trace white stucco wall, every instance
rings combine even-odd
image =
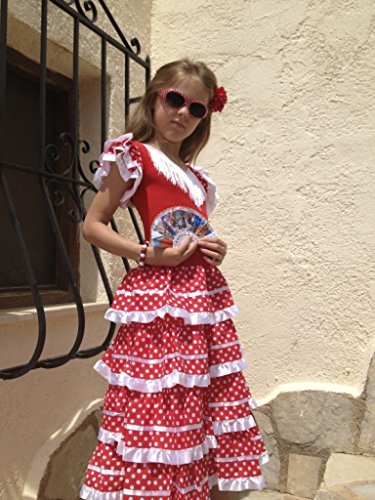
[[[247,377],[258,403],[267,402],[278,390],[314,387],[321,389],[328,387],[357,395],[362,390],[375,342],[374,284],[375,202],[374,139],[374,22],[375,6],[372,1],[242,0],[236,2],[207,0],[183,2],[153,1],[151,54],[153,69],[171,60],[186,56],[206,61],[217,73],[219,84],[226,86],[230,101],[222,114],[214,117],[211,141],[200,158],[200,163],[208,167],[218,186],[221,202],[212,220],[215,228],[228,243],[230,251],[223,268],[242,313],[236,322],[249,364]]]
[[[248,380],[258,403],[269,400],[280,389],[298,386],[323,388],[332,383],[340,390],[357,394],[362,389],[374,344],[374,208],[373,130],[374,86],[374,4],[369,1],[252,0],[233,2],[208,0],[184,2],[161,0],[124,1],[112,0],[107,2],[127,37],[138,36],[145,54],[151,54],[153,70],[169,60],[184,56],[203,59],[217,72],[219,83],[227,88],[230,100],[224,112],[215,116],[211,141],[200,160],[218,184],[221,200],[212,222],[231,248],[223,268],[242,313],[235,322],[249,362]],[[2,432],[0,462],[0,500],[33,499],[49,456],[90,411],[99,406],[107,384],[91,369],[94,360],[75,360],[58,369],[34,371],[24,377],[0,384]],[[15,320],[0,316],[1,366],[26,360],[36,335],[35,317],[26,315]],[[38,52],[39,2],[10,1],[10,44],[36,60]],[[75,312],[52,309],[48,315],[49,330],[54,332],[48,343],[49,352],[67,347],[76,326]],[[67,27],[53,17],[48,30],[52,38],[49,65],[69,76],[69,46],[66,42]],[[91,104],[98,96],[98,52],[87,42],[82,50],[82,99]],[[110,60],[110,107],[109,136],[122,132],[123,122],[120,100],[121,75],[116,72],[116,60]],[[87,300],[101,299],[96,277],[90,273],[89,247],[82,247],[84,292]],[[81,107],[81,133],[95,145],[97,109]],[[87,307],[91,342],[102,339],[104,323],[100,306]]]
[[[1,432],[0,475],[0,500],[27,500],[36,499],[40,481],[43,475],[50,456],[78,425],[83,421],[86,416],[99,407],[107,384],[91,369],[96,357],[83,360],[73,360],[60,367],[52,369],[36,369],[20,378],[2,381],[0,388],[0,396],[2,403],[0,409]],[[0,331],[2,342],[0,361],[2,367],[14,366],[28,361],[34,349],[38,330],[36,315],[30,311],[31,312],[0,313]],[[73,342],[77,328],[76,316],[73,308],[54,306],[47,309],[47,317],[48,335],[43,357],[54,356],[68,352]],[[85,348],[100,344],[104,340],[108,327],[103,317],[104,305],[94,305],[86,305],[87,338],[85,342]]]

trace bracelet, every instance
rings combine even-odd
[[[142,267],[145,265],[146,255],[148,246],[150,245],[150,241],[145,241],[142,245],[138,260],[138,265]]]

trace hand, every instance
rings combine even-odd
[[[161,266],[166,266],[175,267],[182,263],[190,257],[197,250],[198,246],[198,241],[191,243],[192,237],[190,236],[184,240],[182,244],[176,247],[169,247],[165,248],[157,247],[149,247],[147,251],[146,264],[150,265]]]
[[[198,246],[203,254],[206,261],[212,265],[219,266],[223,261],[225,257],[227,250],[227,246],[225,242],[219,238],[215,237],[205,237],[198,240]]]

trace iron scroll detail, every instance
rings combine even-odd
[[[134,54],[139,55],[141,51],[141,47],[140,43],[138,39],[134,37],[130,38],[130,44],[127,39],[119,27],[104,0],[95,0],[99,3],[117,34],[124,45],[128,50],[133,52]],[[94,0],[62,0],[66,5],[70,6],[74,5],[78,13],[90,22],[95,24],[98,20],[98,11]]]
[[[28,361],[18,365],[0,368],[0,379],[15,379],[36,368],[54,368],[67,363],[72,359],[88,358],[97,355],[108,347],[115,331],[115,325],[110,322],[99,345],[84,348],[82,344],[85,333],[86,311],[80,288],[79,244],[71,250],[68,243],[79,241],[79,224],[85,217],[87,204],[96,190],[92,183],[92,175],[98,167],[97,155],[92,155],[89,142],[80,138],[80,121],[79,82],[81,35],[87,28],[96,38],[101,62],[100,75],[99,119],[94,143],[104,145],[107,138],[109,107],[107,76],[108,47],[122,55],[124,67],[124,86],[123,99],[125,123],[131,106],[141,98],[131,95],[132,63],[143,69],[146,86],[150,79],[150,61],[148,57],[140,58],[141,46],[137,38],[126,39],[104,0],[40,0],[41,9],[39,75],[39,90],[37,116],[29,125],[38,130],[37,139],[36,167],[27,160],[9,160],[4,153],[6,122],[6,102],[7,36],[8,0],[0,0],[0,166],[0,191],[6,210],[3,216],[8,218],[14,231],[15,251],[20,257],[21,266],[25,275],[25,286],[30,294],[36,312],[37,332],[35,345]],[[37,179],[35,191],[40,207],[47,213],[46,226],[53,235],[61,281],[61,290],[55,287],[57,291],[69,292],[69,298],[64,302],[72,305],[72,315],[76,316],[76,331],[67,350],[51,357],[42,357],[48,334],[44,283],[38,279],[33,260],[33,250],[29,244],[18,216],[9,178],[21,173],[24,179]],[[64,17],[73,19],[72,28],[72,76],[62,90],[70,93],[66,124],[61,125],[59,121],[47,121],[47,91],[51,76],[47,67],[49,6],[54,5]],[[112,302],[113,296],[110,282],[98,248],[91,246],[95,261],[92,265],[96,269],[108,302]],[[102,12],[105,18],[118,35],[114,37],[98,26]],[[133,210],[129,207],[129,216],[133,224],[137,239],[141,241],[143,237]],[[55,123],[53,133],[47,136],[46,131],[50,123]],[[126,259],[122,259],[123,268],[127,271],[130,267]],[[116,221],[112,219],[110,223],[113,230],[117,231]]]

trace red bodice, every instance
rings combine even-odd
[[[178,185],[175,185],[156,169],[152,161],[149,153],[146,147],[142,144],[134,141],[131,153],[133,159],[141,163],[143,168],[143,174],[142,179],[135,193],[131,199],[138,211],[144,227],[145,240],[150,240],[150,229],[154,220],[160,213],[169,208],[173,207],[182,206],[191,209],[201,214],[207,220],[207,214],[206,201],[199,207],[193,202],[188,193],[183,191]],[[184,265],[195,265],[197,264],[208,265],[204,259],[202,254],[199,249],[194,255],[184,262]],[[192,170],[205,189],[206,187],[204,180],[196,172]]]

